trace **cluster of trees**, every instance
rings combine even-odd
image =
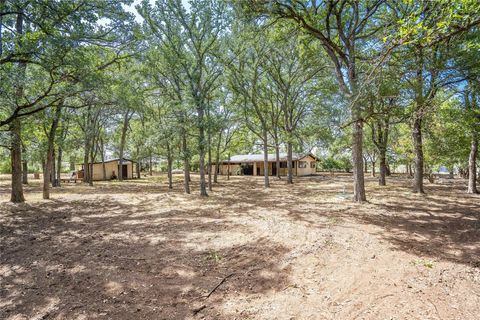
[[[128,157],[152,167],[152,159],[165,159],[167,166],[169,187],[173,188],[172,170],[182,167],[184,191],[190,193],[190,171],[199,170],[201,196],[208,196],[218,178],[212,167],[230,154],[244,152],[263,152],[265,164],[269,153],[287,152],[287,183],[293,183],[292,153],[315,151],[321,156],[323,169],[353,170],[354,200],[366,201],[364,177],[367,165],[374,176],[378,165],[379,184],[384,186],[391,167],[402,165],[414,176],[413,191],[423,193],[423,176],[441,165],[469,177],[468,192],[476,192],[476,161],[480,122],[479,72],[480,44],[480,3],[472,0],[440,1],[354,0],[243,0],[237,1],[191,0],[187,9],[181,0],[142,1],[136,5],[137,19],[125,10],[133,1],[0,1],[0,143],[4,149],[5,161],[12,165],[12,202],[24,202],[22,183],[28,183],[25,173],[34,165],[44,173],[44,198],[48,199],[50,185],[58,186],[65,159],[71,163],[103,161],[109,156]],[[86,165],[85,182],[94,184]],[[267,169],[264,175],[265,188],[270,185]]]

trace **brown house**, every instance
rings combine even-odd
[[[218,169],[213,166],[212,170],[217,170],[218,174],[227,175],[229,171],[231,175],[263,175],[264,169],[264,155],[261,154],[247,155],[236,155],[227,160],[220,162]],[[316,163],[318,158],[312,154],[308,154],[302,155],[294,153],[292,159],[293,172],[294,176],[304,176],[311,175],[316,173]],[[276,176],[278,170],[283,177],[287,175],[287,153],[280,153],[280,166],[278,169],[277,167],[275,154],[268,154],[268,169],[269,175]]]
[[[97,162],[89,164],[89,167],[92,173],[92,179],[95,181],[103,180],[104,177],[103,172],[104,165],[105,166],[106,180],[114,179],[118,179],[120,173],[124,179],[133,179],[135,170],[134,163],[136,163],[135,161],[123,158],[122,167],[120,169],[120,159],[114,159],[103,162]],[[78,178],[83,178],[84,166],[82,163],[77,174]]]

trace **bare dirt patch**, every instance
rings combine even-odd
[[[408,178],[391,178],[389,187],[379,188],[373,179],[368,182],[369,203],[361,205],[350,202],[350,177],[326,175],[297,179],[292,187],[274,179],[271,190],[264,191],[260,177],[234,177],[229,181],[222,180],[207,199],[182,194],[180,177],[176,177],[175,190],[167,190],[164,177],[118,183],[98,183],[93,188],[80,184],[54,188],[51,201],[41,200],[40,183],[33,181],[28,188],[26,205],[8,204],[8,181],[0,181],[0,319],[380,319],[477,319],[480,306],[480,196],[465,194],[463,180],[445,181],[427,187],[427,196],[410,194]]]

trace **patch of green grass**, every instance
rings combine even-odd
[[[433,265],[433,261],[425,259],[418,259],[414,261],[412,261],[412,264],[416,266],[421,265],[422,265],[427,268],[433,268],[434,264]]]
[[[208,254],[207,259],[212,260],[216,263],[218,263],[222,260],[222,256],[217,252],[214,250],[210,250]]]

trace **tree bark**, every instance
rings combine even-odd
[[[371,161],[371,176],[373,177],[377,176],[376,175],[375,169],[376,163],[375,161]]]
[[[218,176],[220,161],[220,149],[222,138],[222,133],[220,130],[219,134],[216,148],[215,163],[214,182],[214,183],[218,183]]]
[[[152,153],[150,149],[149,158],[149,170],[150,176],[153,176],[153,168]]]
[[[421,118],[417,117],[414,121],[412,133],[413,141],[414,145],[415,161],[415,167],[414,182],[413,191],[416,193],[424,193],[423,181],[424,169],[423,146],[421,128],[422,123]]]
[[[269,185],[268,166],[268,132],[266,128],[266,126],[264,126],[263,133],[263,141],[264,161],[264,186],[265,188],[269,188],[270,184]]]
[[[11,202],[16,203],[21,203],[25,201],[23,193],[22,176],[22,149],[21,126],[21,120],[17,118],[12,121],[10,126],[11,142],[11,165],[12,171],[11,188],[12,186],[11,195]],[[23,61],[18,64],[18,70],[20,81],[17,85],[15,94],[17,103],[23,98],[24,86],[23,82],[25,77],[26,69],[26,65]],[[18,39],[17,44],[20,48],[22,46],[21,39],[23,32],[23,26],[24,18],[22,10],[20,9],[16,19],[16,31]],[[3,8],[3,2],[2,4],[2,10]]]
[[[364,173],[368,173],[368,161],[366,157],[364,157]]]
[[[103,137],[100,137],[100,144],[101,152],[102,170],[102,177],[103,181],[106,181],[107,179],[106,167],[105,162],[105,153],[104,142]]]
[[[43,199],[50,199],[50,178],[52,174],[52,171],[54,163],[54,145],[56,132],[60,118],[61,114],[62,108],[61,106],[57,106],[55,110],[54,116],[52,120],[52,124],[49,130],[47,144],[48,142],[46,163],[45,163],[43,179]]]
[[[275,143],[276,162],[276,175],[278,179],[281,179],[280,170],[280,153],[278,139],[277,137]]]
[[[28,162],[27,160],[23,160],[22,163],[22,184],[27,185],[28,183]]]
[[[364,183],[363,160],[363,123],[360,119],[359,111],[355,105],[352,111],[353,119],[355,119],[353,123],[352,144],[352,157],[353,165],[354,193],[353,197],[355,202],[361,202],[366,201],[366,196]]]
[[[293,149],[292,144],[289,140],[287,143],[287,184],[293,184]]]
[[[61,187],[61,174],[62,168],[61,166],[63,154],[63,150],[61,146],[59,145],[58,149],[57,160],[56,180],[56,187]]]
[[[212,191],[212,160],[211,143],[211,139],[210,126],[207,131],[208,133],[208,157],[207,162],[208,162],[207,166],[208,182],[208,190],[211,191]]]
[[[228,154],[228,158],[227,171],[227,180],[230,180],[230,158],[231,160],[230,154]]]
[[[127,110],[125,113],[123,122],[121,138],[119,150],[119,167],[118,171],[119,171],[118,175],[119,181],[123,181],[123,166],[124,150],[129,121],[131,117],[130,110]],[[127,177],[124,178],[128,178],[128,174],[127,172]]]
[[[25,157],[26,149],[25,151],[25,146],[22,146],[22,184],[27,185],[28,183],[28,162],[26,158]]]
[[[190,168],[189,157],[186,132],[184,128],[182,128],[182,150],[184,166],[184,190],[186,194],[190,194]]]
[[[381,186],[385,186],[386,184],[386,175],[387,171],[386,160],[386,151],[387,150],[384,149],[380,150],[380,168],[379,185]]]
[[[168,183],[168,187],[169,189],[173,189],[172,170],[172,165],[173,159],[170,144],[167,140],[166,144],[167,150],[167,171]]]
[[[17,118],[12,121],[10,126],[11,140],[11,161],[12,175],[11,186],[12,188],[11,193],[11,197],[10,201],[14,203],[21,203],[25,201],[23,192],[22,177],[22,154],[21,131],[21,121]]]
[[[199,165],[200,187],[200,196],[208,196],[205,175],[205,147],[206,143],[205,138],[204,113],[204,107],[199,102],[197,106],[198,122],[198,139],[199,161]]]
[[[478,149],[478,139],[475,137],[473,137],[471,143],[468,168],[468,186],[467,193],[471,193],[473,194],[478,193],[477,186],[476,187],[477,179],[477,171],[476,164]]]

